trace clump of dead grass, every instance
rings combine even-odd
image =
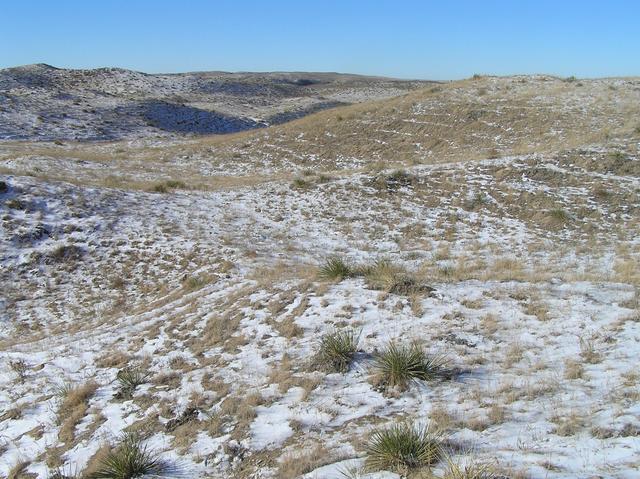
[[[379,259],[371,263],[359,264],[352,264],[337,256],[332,256],[326,260],[319,270],[319,278],[326,280],[340,281],[347,278],[358,277],[363,277],[369,288],[393,294],[408,296],[432,292],[432,288],[420,281],[417,274],[408,271],[402,266],[387,258]]]
[[[295,479],[320,467],[330,464],[339,460],[339,459],[323,446],[319,445],[313,448],[306,448],[302,453],[290,453],[285,455],[280,461],[278,467],[277,477],[283,479]]]
[[[391,294],[406,295],[429,292],[433,291],[433,289],[421,283],[415,274],[411,274],[404,268],[388,259],[380,259],[369,265],[363,265],[357,269],[358,274],[364,276],[365,280],[370,288],[387,292]]]
[[[167,193],[175,189],[186,189],[187,185],[183,181],[177,180],[167,180],[165,181],[159,182],[151,186],[150,191],[157,193]]]
[[[65,443],[72,443],[75,437],[74,431],[76,426],[85,415],[89,406],[88,404],[90,399],[94,394],[98,386],[95,381],[91,380],[81,384],[68,384],[60,388],[59,394],[62,400],[57,413],[57,420],[60,425],[60,429],[58,434],[59,440]]]
[[[459,462],[455,462],[450,458],[448,458],[446,468],[440,479],[498,479],[499,477],[503,477],[496,472],[494,467],[488,464],[480,462],[476,460],[467,460]]]

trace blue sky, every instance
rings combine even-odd
[[[569,0],[453,1],[300,0],[296,1],[188,0],[178,1],[108,0],[2,0],[0,11],[0,67],[42,62],[61,67],[82,68],[116,66],[150,72],[173,72],[203,70],[250,71],[337,71],[411,78],[452,79],[467,77],[475,73],[495,74],[542,73],[583,77],[640,75],[640,1],[573,1]]]

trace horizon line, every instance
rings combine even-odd
[[[146,71],[138,69],[118,66],[104,66],[83,68],[63,66],[57,66],[44,62],[35,62],[9,66],[1,66],[0,70],[6,70],[37,66],[48,67],[56,70],[79,71],[110,70],[109,69],[126,71],[148,75],[178,75],[203,73],[238,74],[328,74],[374,78],[380,78],[403,81],[442,82],[451,82],[469,79],[476,77],[504,78],[515,77],[549,77],[561,79],[572,78],[579,80],[618,79],[640,78],[640,75],[588,76],[567,76],[554,73],[513,73],[507,74],[485,73],[475,73],[469,76],[457,78],[442,79],[390,76],[386,75],[361,73],[344,71],[322,70],[223,70],[216,69],[208,70],[158,71]]]

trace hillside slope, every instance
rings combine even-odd
[[[205,136],[194,140],[142,140],[138,142],[81,143],[56,145],[5,142],[0,149],[0,166],[9,171],[102,185],[140,187],[152,186],[154,179],[177,179],[197,189],[216,188],[224,183],[253,182],[272,178],[300,176],[307,170],[326,173],[386,167],[441,163],[535,153],[549,153],[636,138],[640,135],[640,79],[609,79],[566,81],[549,76],[496,78],[488,77],[432,86],[395,98],[332,109],[281,125],[232,135]],[[150,163],[155,170],[151,177],[148,170]]]
[[[200,72],[180,74],[148,74],[116,68],[81,70],[58,69],[47,65],[38,64],[0,70],[0,139],[61,140],[65,139],[100,140],[127,138],[182,136],[186,134],[229,133],[281,123],[330,107],[399,95],[427,83],[331,73],[246,73]]]
[[[319,113],[289,124],[244,136],[221,146],[216,155],[228,155],[226,148],[235,153],[240,149],[243,157],[252,156],[303,162],[326,165],[330,169],[380,160],[384,162],[429,163],[457,160],[487,158],[524,153],[550,151],[603,141],[621,134],[633,133],[637,127],[640,110],[640,79],[606,79],[571,81],[545,76],[517,76],[513,77],[486,77],[432,86],[393,99],[341,108]]]

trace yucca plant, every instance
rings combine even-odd
[[[408,345],[400,345],[392,342],[374,357],[374,367],[376,383],[385,388],[392,388],[397,387],[402,390],[406,389],[410,382],[416,380],[431,380],[446,375],[446,357],[439,355],[427,355],[420,346],[414,343]]]
[[[126,433],[122,438],[119,444],[106,455],[99,465],[96,471],[90,475],[90,479],[130,479],[149,474],[156,474],[161,472],[161,463],[157,455],[147,449],[138,435],[130,433]]]
[[[349,368],[354,356],[357,351],[357,344],[360,337],[352,330],[342,330],[328,333],[323,336],[320,341],[320,347],[315,359],[315,363],[324,369],[333,372],[346,372]]]
[[[441,433],[433,431],[427,426],[421,427],[405,423],[400,423],[374,432],[370,438],[366,450],[367,456],[365,464],[367,470],[374,471],[385,470],[405,475],[412,471],[438,462],[444,453],[441,443]]]
[[[353,275],[352,269],[348,263],[338,256],[333,256],[326,259],[324,263],[319,270],[319,277],[326,280],[341,280],[349,277]]]
[[[116,378],[119,384],[118,398],[130,398],[137,387],[138,386],[145,383],[150,375],[150,373],[143,371],[137,367],[126,367],[118,371]]]

